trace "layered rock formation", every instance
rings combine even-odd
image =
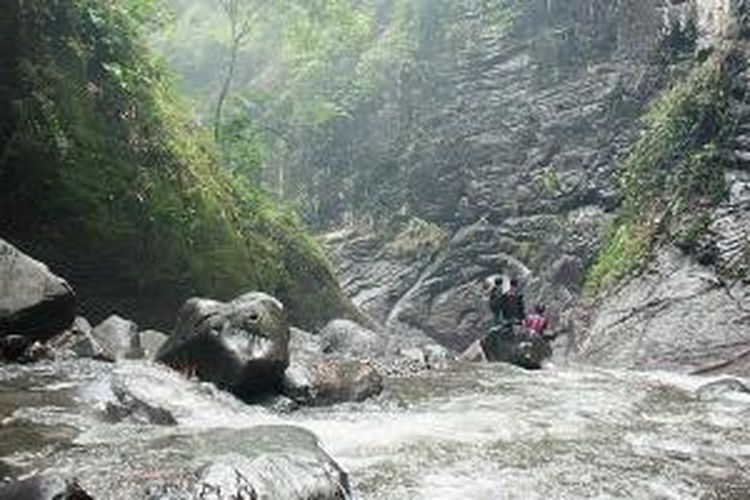
[[[632,142],[638,128],[635,120],[650,97],[667,82],[664,58],[679,54],[686,26],[677,22],[689,7],[656,0],[617,3],[578,0],[570,2],[533,2],[523,7],[507,37],[483,31],[483,17],[467,6],[462,22],[480,34],[471,46],[451,55],[456,63],[442,65],[441,83],[448,88],[424,120],[428,139],[414,142],[403,159],[406,181],[412,194],[406,201],[412,213],[431,222],[446,233],[435,250],[401,255],[388,252],[385,243],[370,243],[354,235],[331,244],[345,288],[359,305],[394,329],[421,329],[447,346],[466,348],[487,326],[486,310],[477,288],[483,277],[504,270],[525,280],[530,300],[553,302],[558,311],[577,296],[584,270],[596,251],[611,211],[618,203],[616,156]],[[670,32],[675,46],[664,46]]]
[[[398,161],[403,165],[401,175],[413,194],[404,201],[408,211],[434,227],[428,244],[405,252],[392,251],[420,239],[403,231],[396,236],[380,237],[363,228],[330,234],[327,240],[346,291],[369,313],[399,333],[422,331],[448,346],[462,350],[489,328],[489,315],[479,285],[484,277],[499,271],[520,277],[526,286],[527,302],[542,301],[552,305],[553,324],[559,328],[573,326],[564,316],[577,302],[586,272],[607,235],[621,200],[618,163],[638,137],[641,125],[637,119],[660,91],[670,87],[694,58],[741,43],[747,31],[747,2],[735,0],[606,2],[584,1],[529,3],[516,18],[510,37],[482,34],[483,16],[467,7],[463,21],[480,34],[470,48],[442,58],[439,100],[433,96],[432,113],[422,121],[430,140],[415,141]],[[583,352],[577,359],[622,366],[698,370],[742,356],[747,342],[746,297],[741,278],[748,273],[734,265],[743,258],[748,238],[745,202],[747,183],[744,84],[736,80],[732,108],[740,124],[730,152],[723,153],[731,167],[726,173],[728,199],[712,215],[707,248],[716,247],[717,258],[706,266],[696,262],[705,257],[665,248],[644,276],[636,279],[603,303],[589,307],[585,320],[574,321],[578,336],[568,346]],[[728,262],[732,262],[734,281],[722,276]],[[400,123],[391,110],[379,116]]]
[[[591,314],[577,325],[583,337],[574,339],[574,358],[602,365],[632,368],[666,368],[694,373],[729,372],[750,375],[750,369],[750,244],[750,142],[747,135],[750,128],[750,74],[747,68],[748,49],[745,41],[737,40],[734,47],[741,65],[732,82],[732,98],[730,102],[730,115],[734,124],[731,136],[726,140],[724,164],[717,163],[713,168],[724,168],[725,200],[704,212],[700,221],[705,228],[691,245],[667,243],[661,246],[644,270],[609,295],[589,307]]]

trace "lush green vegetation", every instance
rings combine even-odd
[[[698,239],[707,226],[700,207],[711,207],[724,196],[724,167],[718,152],[732,126],[729,110],[725,55],[716,54],[694,68],[687,76],[655,100],[643,118],[644,132],[623,161],[621,179],[624,202],[617,222],[607,243],[600,252],[587,277],[586,291],[593,293],[607,289],[646,262],[654,246],[665,239],[674,239],[683,246],[687,246]]]
[[[238,52],[236,70],[222,120],[222,145],[236,171],[252,179],[262,180],[268,191],[291,204],[311,223],[324,227],[340,221],[343,209],[354,212],[355,217],[385,219],[400,212],[408,203],[406,176],[414,172],[408,156],[417,153],[413,145],[432,141],[424,128],[452,88],[442,71],[470,57],[481,56],[481,41],[507,35],[513,28],[525,2],[518,0],[490,0],[476,3],[441,0],[330,1],[314,2],[291,0],[272,2],[245,0],[250,12],[263,9]],[[162,0],[176,14],[171,28],[154,33],[156,44],[181,77],[185,90],[192,94],[207,121],[214,119],[213,109],[232,54],[231,24],[214,0]]]
[[[223,159],[209,135],[195,120],[185,102],[176,97],[166,71],[156,63],[143,41],[144,27],[159,18],[148,0],[70,0],[65,2],[11,1],[0,26],[6,47],[13,49],[0,60],[6,75],[0,88],[0,108],[10,111],[0,118],[0,185],[4,186],[0,206],[0,225],[5,236],[54,267],[75,285],[87,306],[101,314],[119,307],[131,315],[135,301],[144,320],[164,323],[174,317],[177,303],[193,293],[226,299],[246,289],[260,289],[276,295],[291,307],[293,319],[304,326],[312,326],[331,316],[345,313],[347,307],[323,258],[292,215],[274,207],[257,187],[220,167]]]

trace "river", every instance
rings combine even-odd
[[[50,471],[79,477],[95,498],[126,498],[149,482],[171,481],[180,476],[183,464],[221,448],[241,450],[261,446],[258,429],[288,432],[290,440],[300,439],[293,429],[304,428],[317,435],[323,448],[349,473],[354,499],[575,499],[582,498],[747,499],[750,487],[750,397],[737,382],[722,383],[720,378],[702,378],[657,372],[645,373],[576,368],[531,372],[504,365],[454,365],[413,377],[388,379],[384,394],[370,402],[307,409],[283,415],[264,408],[248,406],[209,385],[185,379],[169,370],[146,362],[127,362],[116,365],[82,360],[0,367],[0,472]],[[115,378],[175,418],[177,425],[154,425],[149,419],[118,419],[105,409],[113,399],[111,379]]]

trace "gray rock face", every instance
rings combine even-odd
[[[435,224],[449,234],[439,246],[423,254],[395,255],[386,251],[387,245],[361,230],[347,235],[340,231],[327,242],[344,289],[365,310],[395,332],[423,331],[443,345],[462,352],[487,331],[490,325],[486,302],[480,291],[483,278],[502,271],[521,275],[528,307],[535,302],[547,303],[552,329],[560,328],[563,316],[577,301],[584,274],[600,246],[619,200],[617,160],[636,139],[643,106],[667,84],[663,63],[667,54],[684,49],[667,46],[672,34],[690,35],[692,27],[697,27],[697,48],[713,47],[741,34],[747,11],[746,1],[708,0],[617,2],[572,0],[564,2],[529,2],[509,40],[495,34],[477,37],[475,45],[447,58],[434,78],[451,83],[438,94],[431,79],[424,108],[411,104],[423,114],[405,121],[421,120],[423,141],[416,137],[407,142],[408,153],[396,159],[401,177],[387,187],[406,185],[404,205],[410,214]],[[747,225],[734,207],[717,218],[711,229],[724,235],[716,242],[719,268],[737,262],[747,245]],[[740,119],[742,132],[729,159],[737,164],[732,178],[747,177],[750,149],[749,120]],[[736,332],[742,316],[718,291],[707,294],[704,309],[729,307],[733,312],[716,326]],[[467,17],[456,21],[483,33],[482,15],[478,5],[461,4]],[[556,27],[564,26],[573,43],[555,37],[543,43],[552,53],[539,54],[539,40],[549,36],[550,20]],[[397,128],[403,118],[396,112],[373,115],[381,122],[366,129],[369,137],[379,126]],[[618,332],[629,328],[638,339],[642,330],[655,328],[647,321],[628,321]],[[706,330],[699,336],[709,342],[708,324],[694,313],[688,330]],[[619,341],[609,340],[619,365],[632,355],[630,348],[618,353]],[[589,55],[576,52],[581,40],[589,40],[595,48]],[[590,359],[606,356],[603,335],[597,352]],[[733,181],[732,196],[746,196],[741,186]],[[740,342],[738,335],[721,332],[716,337]],[[607,316],[623,296],[619,293],[601,317]],[[452,47],[435,48],[434,61]],[[629,288],[635,294],[645,282],[641,281]],[[631,364],[639,364],[646,354],[631,358]],[[666,334],[664,344],[675,341],[674,334]],[[691,300],[693,311],[702,302]],[[623,307],[642,307],[627,301]],[[604,328],[597,323],[597,336]]]
[[[749,72],[746,68],[733,79],[734,92],[738,97],[730,101],[730,109],[737,123],[726,154],[728,167],[725,171],[726,199],[716,207],[698,213],[709,221],[706,232],[691,245],[681,244],[679,250],[670,246],[662,247],[646,270],[596,305],[593,316],[578,325],[578,330],[586,333],[573,344],[578,351],[573,357],[603,365],[636,368],[661,368],[697,373],[721,372],[750,375],[750,239],[750,141],[747,134],[750,129],[750,110],[745,102],[750,95]],[[705,6],[730,5],[717,2],[707,2]]]
[[[209,381],[244,398],[266,393],[276,392],[289,361],[289,330],[282,303],[269,295],[258,292],[249,292],[228,303],[223,303],[207,299],[194,298],[187,301],[179,313],[174,333],[155,355],[157,360],[184,372],[197,375],[200,379]]]
[[[448,234],[438,247],[406,255],[389,253],[385,243],[362,232],[331,238],[328,242],[344,290],[368,313],[387,324],[390,330],[414,329],[423,331],[443,345],[462,351],[488,330],[486,304],[479,291],[483,278],[502,271],[515,271],[524,278],[528,302],[545,302],[553,317],[574,301],[580,288],[582,272],[594,256],[618,199],[616,158],[632,143],[639,127],[636,120],[644,105],[664,85],[664,68],[654,62],[654,53],[667,31],[665,20],[693,15],[689,8],[658,0],[618,2],[574,0],[563,2],[526,2],[517,26],[507,38],[487,32],[480,4],[458,1],[464,16],[455,22],[476,35],[471,46],[453,54],[454,47],[434,47],[431,61],[439,68],[426,89],[408,89],[426,102],[394,103],[361,133],[369,137],[382,128],[398,129],[404,123],[418,122],[419,137],[403,138],[383,150],[404,152],[393,160],[401,177],[382,184],[395,191],[394,186],[404,186],[404,200],[392,201],[397,195],[389,192],[389,203],[407,206],[409,214],[437,225]],[[563,25],[572,38],[554,36],[544,44],[550,53],[539,53],[539,42]],[[597,48],[584,55],[577,51],[584,39]],[[408,110],[409,117],[399,116],[398,109]]]
[[[29,339],[29,343],[37,340],[44,341],[68,327],[75,317],[76,301],[73,291],[66,281],[52,274],[46,266],[21,252],[4,240],[0,239],[0,337],[11,334],[17,334]]]
[[[605,366],[646,369],[671,369],[684,372],[700,372],[726,370],[747,373],[748,363],[743,353],[750,355],[750,329],[747,324],[747,315],[750,310],[750,287],[739,282],[733,285],[723,282],[711,268],[702,266],[676,250],[664,250],[644,274],[632,280],[598,306],[588,326],[581,324],[579,329],[587,332],[576,341],[578,352],[573,358]]]
[[[97,344],[101,347],[101,357],[107,360],[114,361],[124,359],[139,359],[145,357],[140,344],[140,339],[137,326],[134,322],[120,317],[116,315],[112,315],[93,329],[92,335]]]

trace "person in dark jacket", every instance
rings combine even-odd
[[[489,305],[496,324],[515,324],[522,323],[525,317],[524,297],[520,290],[518,280],[514,278],[509,280],[509,285],[505,291],[502,285],[496,282],[494,287],[490,290]]]

